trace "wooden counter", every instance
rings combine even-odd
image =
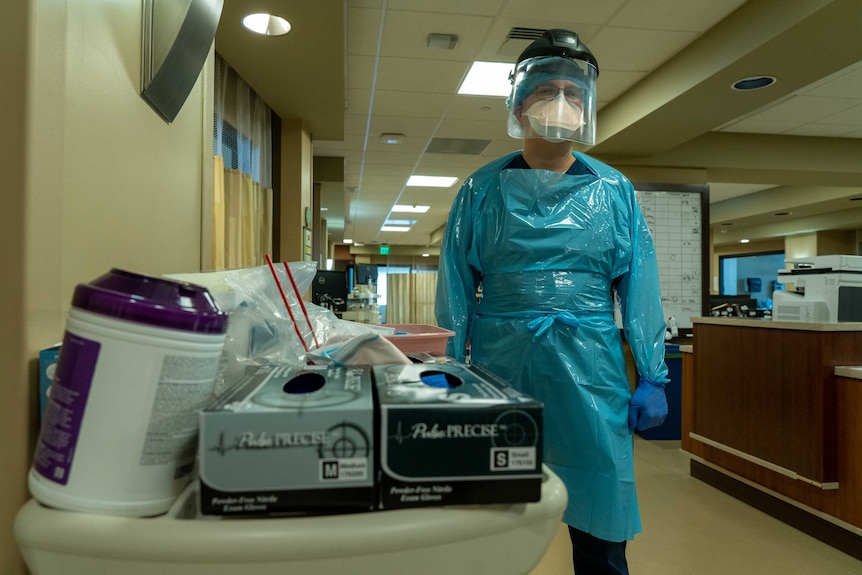
[[[694,342],[692,354],[683,354],[683,449],[694,455],[692,475],[698,458],[709,466],[707,474],[716,471],[804,509],[853,533],[852,545],[843,549],[862,559],[862,368],[847,366],[862,366],[862,323],[820,324],[732,318],[693,318]]]

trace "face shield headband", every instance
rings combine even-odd
[[[557,142],[566,140],[591,145],[595,144],[595,90],[597,71],[589,62],[554,56],[544,57],[526,59],[518,64],[512,75],[513,87],[506,104],[509,110],[508,133],[511,137],[521,139],[538,137]]]

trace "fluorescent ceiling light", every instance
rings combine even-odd
[[[408,232],[411,228],[408,226],[390,226],[384,225],[381,229],[382,232]]]
[[[352,244],[354,240],[346,238],[344,240],[343,238],[343,243],[346,244]]]
[[[508,77],[515,67],[510,63],[486,62],[477,61],[473,63],[467,75],[458,90],[458,94],[492,96],[504,97],[509,95],[512,87]]]
[[[407,220],[387,219],[384,225],[403,226],[412,226],[416,224],[416,220]]]
[[[287,34],[291,29],[291,25],[284,18],[264,13],[257,13],[245,16],[242,21],[244,27],[258,34],[269,36],[279,36]]]
[[[394,205],[391,212],[421,213],[426,213],[430,208],[430,206],[418,205]]]
[[[406,185],[409,186],[432,187],[438,187],[447,188],[452,186],[457,181],[457,177],[424,176],[418,175],[411,175]]]

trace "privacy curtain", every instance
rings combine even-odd
[[[437,273],[408,273],[404,274],[387,274],[387,290],[386,323],[395,324],[416,324],[437,325],[434,310],[436,293]]]
[[[220,56],[216,53],[214,103],[214,151],[213,198],[212,269],[217,271],[257,266],[265,263],[264,255],[272,252],[272,221],[273,215],[271,110],[263,101]]]

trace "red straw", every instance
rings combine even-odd
[[[265,254],[265,258],[273,276],[289,315],[293,323],[295,331],[302,344],[303,347],[307,353],[309,350],[298,327],[294,316],[290,307],[289,302],[283,289],[269,254]]]
[[[288,264],[286,262],[282,262],[297,298],[314,340],[316,348],[320,347],[317,339],[305,305],[300,293],[299,294],[298,288]]]

